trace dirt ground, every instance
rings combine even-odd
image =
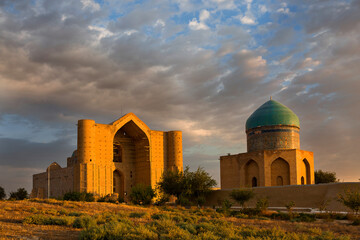
[[[34,215],[34,211],[44,214],[51,215],[59,211],[74,212],[92,215],[104,212],[135,212],[145,211],[150,214],[161,211],[155,207],[146,208],[122,204],[100,203],[71,202],[63,201],[35,201],[26,200],[22,201],[0,201],[0,239],[27,239],[31,240],[40,239],[78,239],[81,229],[77,229],[65,226],[23,224],[22,221],[26,216]],[[340,221],[335,220],[333,221],[318,220],[312,223],[300,222],[302,223],[278,220],[241,219],[230,217],[226,219],[236,225],[253,226],[259,228],[272,228],[277,227],[289,232],[306,233],[320,229],[324,231],[331,231],[339,235],[350,235],[352,239],[360,239],[360,226],[351,226],[349,221],[344,220]]]

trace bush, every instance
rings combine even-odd
[[[117,201],[117,199],[113,197],[109,194],[108,195],[101,197],[97,200],[97,202],[101,202],[116,203]]]
[[[188,165],[183,172],[177,170],[173,171],[165,171],[159,183],[158,184],[159,188],[163,193],[176,196],[179,204],[189,206],[189,201],[193,204],[199,205],[203,205],[206,200],[206,196],[216,184],[216,181],[203,169],[199,167],[195,172],[190,172]]]
[[[356,218],[356,220],[355,218],[352,224],[354,226],[359,226],[360,224],[360,218]]]
[[[4,188],[0,186],[0,200],[3,200],[6,196]]]
[[[253,190],[249,189],[235,189],[230,193],[230,197],[240,204],[240,206],[242,206],[244,208],[246,202],[253,198],[255,194],[254,194]]]
[[[72,226],[75,228],[87,228],[91,227],[96,226],[96,221],[93,217],[89,216],[85,215],[87,216],[83,216],[76,218]]]
[[[133,204],[144,205],[148,205],[150,204],[152,199],[156,196],[155,191],[150,187],[152,186],[146,186],[142,184],[138,184],[132,188],[131,191],[130,195],[130,199]]]
[[[334,172],[329,172],[320,170],[316,170],[315,173],[315,184],[328,183],[338,182],[337,178],[336,177],[336,173]]]
[[[356,215],[360,210],[360,192],[355,190],[353,190],[347,189],[343,194],[339,194],[338,197],[338,201],[339,201],[345,205],[347,207],[354,211]]]
[[[151,219],[157,220],[162,219],[170,219],[170,216],[168,214],[160,213],[156,213],[151,215]]]
[[[269,205],[269,203],[268,198],[260,198],[262,199],[258,199],[256,205],[256,209],[260,210],[261,211],[266,211]]]
[[[74,218],[72,217],[55,217],[38,214],[34,215],[32,215],[25,218],[23,221],[24,224],[46,225],[53,225],[70,226],[73,224],[74,220]]]
[[[10,192],[10,196],[9,199],[23,200],[27,198],[28,198],[28,194],[26,190],[24,188],[20,188],[15,192]]]
[[[129,217],[132,218],[141,218],[145,216],[146,215],[148,214],[145,212],[133,212],[129,214]]]
[[[314,214],[299,213],[293,220],[292,218],[292,221],[297,222],[315,222],[316,220],[316,215]]]
[[[63,197],[63,200],[74,201],[79,201],[94,202],[95,200],[94,194],[93,193],[81,192],[67,192],[69,193],[65,193]]]

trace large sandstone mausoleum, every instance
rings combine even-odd
[[[221,189],[227,189],[243,187],[273,186],[309,184],[314,184],[314,164],[312,152],[306,151],[300,149],[300,124],[297,115],[287,107],[276,101],[270,99],[256,110],[247,120],[246,124],[247,144],[247,152],[233,155],[220,156],[220,165]]]
[[[85,192],[90,192],[102,196],[115,193],[126,198],[127,194],[133,186],[140,183],[153,186],[159,181],[164,170],[171,169],[183,170],[182,135],[182,131],[173,131],[165,132],[152,130],[133,113],[129,113],[110,124],[101,124],[97,123],[93,120],[78,120],[78,134],[77,149],[67,160],[67,167],[63,168],[56,163],[52,163],[45,172],[33,175],[33,184],[32,197],[42,198],[53,197],[58,197],[70,191]]]

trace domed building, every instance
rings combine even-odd
[[[258,108],[246,121],[247,147],[247,152],[233,155],[221,156],[220,161],[221,189],[227,189],[245,187],[272,186],[314,184],[314,169],[313,152],[300,150],[300,126],[299,119],[293,111],[284,105],[271,99]]]

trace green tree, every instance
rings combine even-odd
[[[357,190],[352,190],[348,189],[342,194],[338,194],[338,201],[339,201],[352,210],[357,214],[360,210],[360,192]]]
[[[216,182],[203,168],[199,167],[195,172],[190,172],[188,165],[183,172],[176,170],[170,171],[165,171],[158,185],[159,189],[163,192],[167,194],[176,196],[180,204],[184,205],[188,205],[189,201],[196,204],[200,205],[204,204],[206,195],[210,192],[212,187],[216,186]]]
[[[204,169],[200,167],[194,172],[189,172],[188,166],[185,170],[184,175],[186,180],[188,177],[188,184],[190,187],[189,197],[192,201],[197,203],[198,205],[202,205],[205,203],[205,199],[206,195],[210,192],[212,187],[216,186],[216,182]]]
[[[6,194],[4,188],[0,186],[0,200],[3,200],[6,196]]]
[[[325,183],[329,183],[338,182],[337,177],[336,179],[336,174],[335,172],[331,172],[319,170],[316,170],[315,173],[315,184]]]
[[[26,190],[23,188],[18,188],[16,192],[10,192],[10,196],[9,199],[11,199],[22,200],[28,198],[28,194]]]
[[[170,170],[164,171],[161,179],[159,183],[158,184],[159,189],[166,194],[173,195],[179,199],[180,195],[183,193],[184,189],[183,182],[184,184],[184,176],[183,172],[179,171],[177,169],[172,171]]]
[[[135,204],[142,205],[148,205],[150,204],[152,199],[156,196],[155,191],[150,187],[152,186],[146,186],[142,184],[137,184],[131,189],[130,198],[131,202]]]
[[[255,195],[253,191],[254,190],[248,189],[235,189],[230,193],[230,197],[237,202],[238,202],[241,207],[244,208],[246,202],[253,198]]]

